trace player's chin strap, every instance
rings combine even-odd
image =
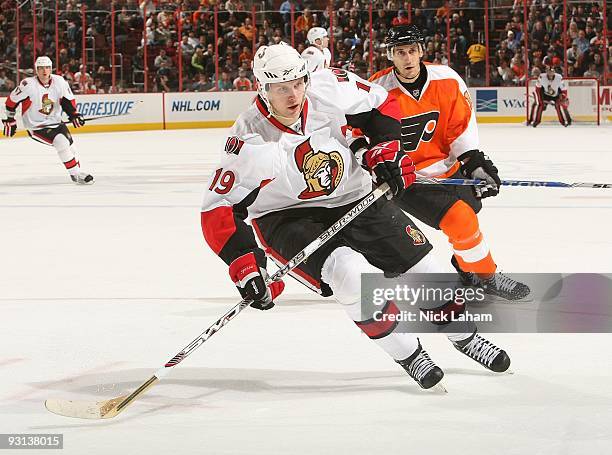
[[[578,188],[612,188],[612,184],[600,183],[585,183],[583,182],[569,183],[550,181],[511,180],[501,180],[501,186],[538,187]],[[457,179],[453,178],[443,179],[435,178],[417,177],[416,182],[418,184],[438,184],[447,185],[470,186],[483,186],[490,185],[485,180],[475,179]]]

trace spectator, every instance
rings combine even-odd
[[[252,89],[252,84],[250,80],[246,77],[246,72],[242,67],[239,71],[239,76],[234,80],[233,85],[235,90],[240,91],[251,91]]]
[[[199,73],[204,72],[204,67],[206,63],[206,59],[204,55],[202,47],[198,47],[192,57],[191,62],[191,66],[195,71]]]
[[[239,56],[238,60],[240,65],[242,65],[243,61],[247,61],[249,62],[253,59],[253,55],[250,48],[248,46],[244,46],[240,55]]]
[[[514,53],[516,53],[519,48],[521,43],[520,42],[516,37],[514,31],[510,30],[507,33],[507,47]]]
[[[201,72],[198,76],[198,81],[192,85],[191,90],[195,92],[203,92],[210,91],[214,89],[214,85],[210,81],[207,75]]]
[[[579,55],[580,55],[588,51],[590,44],[588,39],[586,39],[586,35],[584,30],[579,30],[578,33],[578,37],[574,40],[572,44],[577,44]]]
[[[221,77],[217,84],[217,89],[221,91],[230,91],[234,90],[234,85],[232,81],[228,72],[224,70],[221,74]]]
[[[600,79],[601,75],[597,70],[596,68],[596,64],[594,63],[590,63],[588,67],[588,70],[584,72],[584,77],[588,77],[593,78]]]
[[[525,83],[526,73],[526,68],[524,63],[522,59],[516,54],[512,59],[510,67],[513,73],[514,73],[514,77],[513,82],[517,85],[522,85]]]
[[[248,43],[252,42],[254,34],[256,33],[256,29],[251,23],[251,19],[247,17],[244,21],[243,25],[238,29],[240,34],[241,34]]]
[[[502,59],[497,69],[498,74],[502,81],[502,85],[510,85],[512,82],[515,76],[512,70],[509,66],[507,60]]]
[[[477,78],[481,78],[485,75],[486,47],[479,43],[475,43],[470,46],[467,51],[467,55],[469,59],[470,65],[470,71],[471,77]]]
[[[184,60],[188,60],[189,61],[193,55],[195,51],[195,47],[189,42],[189,37],[187,36],[183,36],[182,39],[182,43],[181,41],[180,47],[183,57]]]
[[[398,17],[393,18],[392,22],[392,26],[408,25],[410,22],[408,19],[407,11],[403,10],[399,10],[397,16]]]
[[[172,67],[172,58],[168,57],[165,50],[161,48],[159,55],[155,57],[154,63],[154,67],[157,69],[161,68],[164,64],[168,67]]]
[[[302,41],[304,40],[308,30],[314,26],[314,19],[311,12],[309,8],[305,8],[302,15],[299,16],[295,22],[295,28],[296,32],[300,33]]]

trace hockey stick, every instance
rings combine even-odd
[[[86,123],[90,121],[95,120],[114,117],[121,116],[129,115],[131,113],[125,112],[127,113],[118,114],[114,114],[98,116],[94,117],[84,118],[84,120]],[[72,121],[68,120],[57,123],[39,126],[37,129],[41,129],[46,128],[58,126],[64,124],[72,124]]]
[[[49,399],[45,401],[45,406],[49,411],[63,416],[87,419],[108,419],[116,416],[160,379],[167,375],[170,369],[180,363],[201,345],[232,320],[252,302],[246,300],[242,300],[222,316],[158,370],[132,393],[107,400],[95,402],[81,402],[58,399]],[[321,234],[274,274],[269,278],[269,282],[279,280],[305,260],[361,213],[369,207],[389,190],[388,184],[384,183],[370,193],[329,228]]]
[[[612,184],[575,182],[577,183],[567,183],[551,181],[509,180],[502,180],[500,185],[505,186],[536,187],[548,187],[571,188],[612,188]],[[448,185],[471,186],[486,186],[488,182],[478,179],[454,179],[452,178],[444,179],[417,177],[416,183],[423,184],[439,184]]]

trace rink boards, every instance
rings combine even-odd
[[[248,107],[256,96],[256,92],[191,92],[189,93],[111,94],[77,95],[77,109],[87,118],[106,116],[112,116],[93,121],[78,130],[80,132],[97,132],[147,130],[197,128],[215,128],[231,126],[240,113]],[[481,87],[468,89],[479,123],[518,123],[526,121],[526,100],[524,87]],[[600,90],[602,124],[612,124],[612,87],[604,86]],[[18,112],[18,136],[26,135]],[[0,116],[4,117],[4,98],[0,98]]]

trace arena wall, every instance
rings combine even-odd
[[[86,95],[76,95],[78,110],[87,118],[111,115],[115,116],[92,121],[75,132],[94,132],[199,128],[229,127],[241,112],[247,108],[255,97],[256,92],[199,92],[193,93],[110,94]],[[477,118],[480,123],[519,123],[525,121],[525,87],[480,87],[468,89],[477,113]],[[612,123],[612,85],[600,88],[600,97],[602,105],[602,123]],[[26,134],[18,114],[18,135],[22,136]],[[0,116],[4,117],[4,98],[0,98]]]

